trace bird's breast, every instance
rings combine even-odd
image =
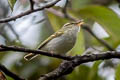
[[[76,41],[76,35],[70,32],[71,33],[65,34],[64,34],[61,36],[55,38],[48,42],[41,50],[45,51],[59,54],[63,53],[67,53],[68,51],[72,49]]]

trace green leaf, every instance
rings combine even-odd
[[[120,64],[119,64],[116,69],[115,76],[115,80],[120,80]]]
[[[59,17],[55,15],[52,13],[48,12],[47,14],[49,19],[51,19],[50,22],[52,26],[55,31],[59,30],[64,24],[68,22],[68,20],[64,18]]]
[[[80,32],[78,34],[76,43],[72,50],[70,51],[70,55],[74,55],[72,56],[76,55],[79,55],[83,53],[85,49],[84,40],[83,33],[81,29]]]
[[[120,23],[120,19],[117,14],[110,9],[102,6],[90,5],[92,6],[88,6],[80,9],[78,13],[80,14],[78,15],[81,15],[84,19],[89,18],[87,19],[91,19],[98,22],[100,25],[104,27],[106,31],[110,34],[111,38],[110,42],[111,41],[115,41],[113,42],[117,41],[118,45],[120,42],[120,36],[119,38],[120,30],[119,31]]]
[[[67,80],[87,80],[88,75],[90,70],[90,67],[84,65],[80,65],[82,66],[77,67],[71,74],[67,75]]]
[[[91,3],[91,0],[74,0],[76,1],[72,0],[71,1],[72,5],[72,9],[77,10],[78,10],[83,7],[86,6]]]
[[[86,80],[102,80],[102,79],[98,74],[99,69],[98,71],[99,64],[103,61],[96,61],[92,67],[89,72],[89,74],[87,78],[89,78]]]
[[[8,0],[8,2],[12,11],[13,11],[13,8],[16,2],[16,0]]]

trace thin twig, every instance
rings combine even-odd
[[[50,9],[46,9],[47,11],[61,18],[65,18],[63,13],[62,12],[57,10],[53,8],[48,8]]]
[[[64,15],[64,17],[72,21],[78,21],[76,19],[69,15],[67,11],[67,7],[69,2],[70,1],[66,0],[66,3],[62,11]]]
[[[39,54],[47,56],[56,58],[66,60],[72,60],[73,58],[74,57],[62,55],[56,54],[45,52],[39,50],[35,50],[23,48],[14,46],[8,46],[0,45],[0,52],[7,51],[14,51],[23,52],[32,53]],[[61,52],[61,54],[62,54],[62,53]]]
[[[89,27],[89,25],[83,24],[82,27],[84,29],[87,31],[95,38],[102,44],[109,50],[111,51],[115,51],[107,42],[97,37]]]
[[[30,2],[30,9],[33,10],[34,10],[34,1],[33,0],[29,0]]]
[[[53,6],[58,2],[61,0],[54,0],[56,1],[52,1],[48,3],[45,4],[47,5],[42,6],[39,8],[33,10],[29,10],[23,13],[21,13],[15,16],[7,18],[1,19],[0,18],[0,23],[3,23],[15,20],[22,17],[30,14],[44,9],[47,8],[49,8]]]
[[[65,18],[71,21],[76,21],[80,19],[78,19],[73,17],[69,15],[70,16],[65,17],[65,14],[64,13],[53,8],[48,8],[50,9],[46,9],[47,11],[59,17],[64,18]],[[68,16],[68,13],[67,14]]]
[[[4,65],[0,64],[0,70],[2,71],[8,76],[14,79],[15,80],[26,80],[24,79],[19,77],[19,76],[7,69]]]
[[[66,2],[64,8],[62,10],[63,14],[64,12],[65,17],[69,17],[67,13],[67,12],[68,0],[66,0]]]
[[[16,36],[17,40],[21,41],[20,40],[19,35],[17,33],[14,29],[11,24],[7,23],[6,23],[15,36]]]

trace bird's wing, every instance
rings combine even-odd
[[[38,46],[38,49],[40,49],[51,40],[54,38],[55,38],[62,35],[64,32],[60,30],[58,31],[49,37]]]
[[[56,37],[61,36],[64,32],[60,30],[59,31],[55,33],[49,37],[47,38],[49,39],[47,39],[41,43],[38,47],[38,49],[40,49],[51,40]],[[30,53],[26,55],[25,54],[24,59],[28,61],[36,57],[37,55],[38,57],[38,54]]]

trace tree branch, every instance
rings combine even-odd
[[[64,13],[53,8],[48,8],[50,9],[45,9],[49,12],[50,12],[55,15],[62,18],[65,18],[71,21],[76,21],[80,20],[71,16],[67,13]],[[66,16],[67,14],[67,18]]]
[[[55,80],[60,77],[70,74],[74,69],[76,67],[83,63],[85,63],[93,61],[101,60],[105,60],[113,58],[119,58],[120,60],[120,52],[110,51],[106,52],[104,52],[100,54],[92,54],[80,56],[75,56],[75,58],[71,61],[63,61],[58,68],[51,72],[42,76],[41,76],[39,80]]]
[[[89,25],[83,24],[82,27],[84,29],[87,31],[95,38],[102,44],[109,50],[111,51],[115,51],[107,42],[97,37],[89,27]]]
[[[24,52],[31,53],[40,54],[46,56],[52,57],[65,60],[72,60],[73,58],[74,57],[62,55],[56,54],[45,52],[39,50],[35,50],[23,48],[14,46],[8,46],[0,45],[0,52],[7,51],[13,51]],[[62,53],[61,52],[61,54],[62,54]]]
[[[6,24],[16,37],[16,39],[20,41],[19,35],[18,34],[14,29],[11,24],[7,23]]]
[[[53,57],[66,60],[68,61],[63,61],[63,63],[61,63],[61,64],[58,68],[51,72],[42,76],[40,79],[41,80],[51,80],[56,79],[65,75],[69,74],[73,71],[76,66],[78,66],[83,63],[92,62],[90,61],[105,60],[115,58],[119,58],[120,60],[120,52],[112,51],[102,52],[104,53],[98,54],[88,54],[90,55],[86,54],[88,55],[78,56],[71,57],[69,56],[63,56],[55,54],[47,53],[48,52],[43,52],[39,50],[34,50],[22,48],[13,46],[8,46],[0,45],[0,51],[13,51],[26,52],[30,53],[41,54],[46,56]]]
[[[57,10],[53,8],[50,8],[45,10],[61,18],[65,18],[63,13],[62,12]]]
[[[34,8],[34,4],[33,0],[29,0],[30,4],[30,9],[33,10]]]
[[[12,72],[7,69],[4,65],[0,64],[0,70],[2,71],[7,75],[15,80],[26,80],[24,79],[19,77],[19,76]]]
[[[72,21],[77,21],[77,19],[72,17],[72,16],[69,15],[67,11],[67,7],[69,2],[69,0],[66,0],[66,3],[62,11],[64,15],[64,17]]]
[[[61,0],[54,0],[56,1],[52,1],[48,3],[45,4],[47,5],[42,6],[39,8],[33,10],[29,10],[25,12],[12,17],[7,18],[3,19],[0,19],[0,23],[3,23],[15,20],[22,17],[30,14],[34,12],[36,12],[42,10],[46,8],[49,8],[53,6],[58,2]]]

